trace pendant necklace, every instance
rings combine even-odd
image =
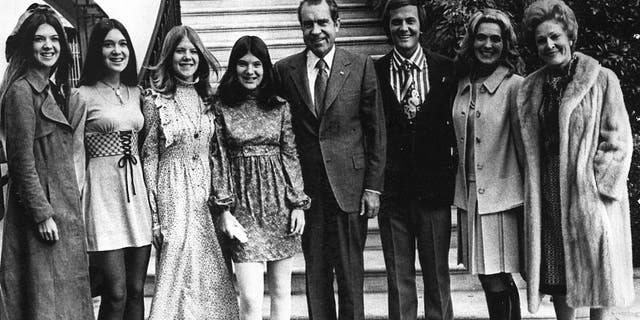
[[[120,83],[118,83],[118,87],[116,88],[115,88],[109,84],[101,80],[98,80],[102,83],[108,87],[113,90],[119,101],[122,106],[124,106],[124,102],[120,89]]]
[[[189,121],[194,127],[196,131],[193,135],[194,139],[198,139],[202,130],[202,103],[199,97],[197,97],[198,103],[198,104],[197,110],[198,116],[195,122],[192,117],[189,113],[190,112],[184,112],[184,113]],[[174,94],[174,100],[175,100],[177,104],[181,106],[183,110],[187,108],[187,105],[182,101],[183,100],[178,98],[177,94]]]

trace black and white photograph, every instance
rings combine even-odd
[[[640,0],[2,0],[0,22],[0,320],[625,320],[640,319]]]

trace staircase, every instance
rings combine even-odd
[[[302,35],[297,18],[297,7],[300,0],[181,0],[182,20],[183,24],[193,27],[200,35],[205,45],[219,61],[222,67],[220,78],[226,69],[231,48],[238,38],[245,35],[257,35],[268,45],[273,62],[303,50],[304,46]],[[377,58],[390,50],[378,16],[365,6],[365,0],[338,0],[341,22],[336,44],[352,52],[364,54]],[[451,272],[451,285],[455,319],[488,319],[484,295],[477,277],[467,274],[463,266],[457,264],[457,226],[455,208],[452,212],[453,223],[449,264]],[[367,319],[387,319],[387,291],[386,274],[377,219],[370,219],[369,224],[369,233],[364,254],[365,260],[365,311]],[[299,254],[294,258],[292,280],[292,319],[308,319],[306,304],[304,262],[303,255]],[[548,300],[544,302],[539,312],[533,316],[526,312],[526,296],[524,281],[516,275],[516,281],[520,290],[523,318],[532,319],[551,319],[555,318],[552,306]],[[145,305],[148,313],[154,288],[155,272],[155,251],[153,251],[145,289],[146,296]],[[423,287],[420,266],[416,263],[419,306],[418,314],[423,317]],[[269,296],[266,292],[263,309],[264,318],[268,320],[269,310]]]
[[[303,50],[304,46],[302,34],[297,17],[297,8],[300,0],[181,0],[182,23],[193,27],[200,35],[205,45],[221,63],[223,71],[226,70],[230,52],[233,45],[238,38],[245,35],[254,35],[263,39],[269,48],[271,57],[274,63],[283,58]],[[365,4],[365,0],[338,0],[341,24],[336,41],[337,45],[352,52],[376,56],[386,53],[390,48],[387,42],[377,14],[369,11]]]

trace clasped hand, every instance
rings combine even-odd
[[[59,232],[56,224],[52,217],[50,217],[37,224],[37,230],[42,240],[47,241],[54,242],[59,240]]]

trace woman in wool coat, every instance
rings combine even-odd
[[[511,121],[515,118],[508,102],[509,93],[518,88],[523,79],[520,75],[524,66],[516,47],[517,39],[510,18],[501,11],[494,9],[483,9],[473,14],[467,23],[465,36],[454,61],[458,78],[458,88],[453,105],[452,117],[460,159],[457,172],[454,204],[458,209],[459,236],[462,261],[470,273],[478,276],[484,291],[491,320],[517,320],[521,319],[519,292],[510,274],[520,272],[519,224],[521,220],[523,201],[523,184],[515,146]]]
[[[633,146],[630,125],[619,82],[615,74],[590,57],[574,51],[578,26],[573,12],[562,0],[538,0],[525,10],[524,20],[526,41],[546,65],[525,78],[515,98],[524,154],[525,184],[525,256],[528,285],[528,307],[531,312],[537,311],[542,294],[551,294],[558,319],[573,319],[577,307],[591,307],[591,319],[602,319],[608,307],[629,305],[634,300],[632,260],[627,179]]]
[[[20,319],[41,320],[93,319],[93,307],[90,294],[84,225],[82,215],[79,189],[74,168],[72,145],[73,128],[65,116],[65,106],[68,90],[64,90],[72,57],[62,24],[53,10],[46,6],[36,6],[10,39],[7,47],[8,67],[0,92],[2,96],[2,120],[6,135],[6,148],[10,178],[8,203],[3,234],[2,255],[0,266],[0,289],[4,297],[8,319]]]

